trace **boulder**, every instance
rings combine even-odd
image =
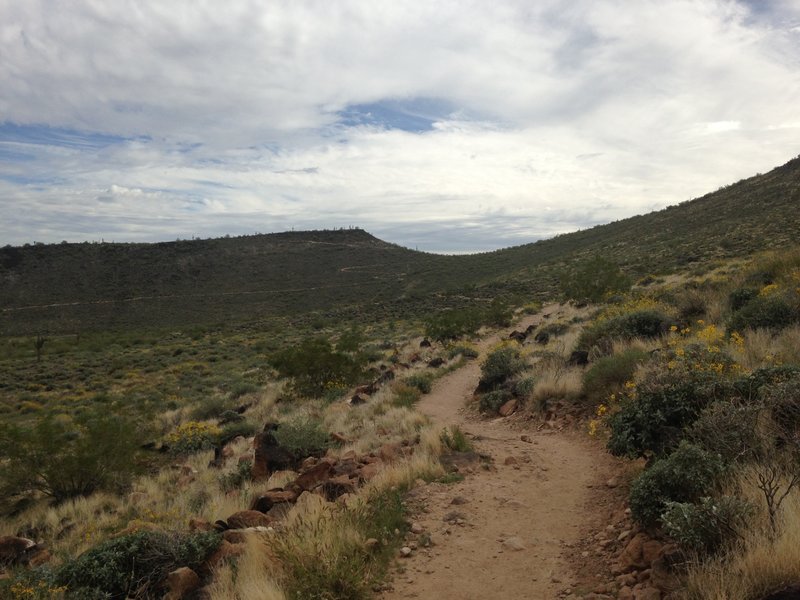
[[[397,459],[401,449],[399,444],[392,444],[386,443],[379,448],[378,455],[382,461],[387,462],[392,462]]]
[[[649,540],[648,536],[643,533],[638,533],[629,541],[618,557],[618,569],[621,574],[636,569],[641,569],[647,566],[642,555],[642,550],[645,542]]]
[[[428,338],[424,338],[420,343],[420,347],[422,348],[427,347],[431,347],[432,344]]]
[[[252,479],[261,479],[269,477],[271,471],[287,469],[291,469],[295,467],[297,460],[293,453],[280,445],[274,435],[279,425],[267,423],[263,431],[254,438],[254,461],[251,470]]]
[[[512,331],[509,335],[509,339],[512,339],[516,341],[521,344],[524,342],[527,336],[525,333],[518,331],[514,330],[516,331]]]
[[[800,585],[793,585],[771,594],[763,598],[763,600],[800,600]]]
[[[197,531],[206,532],[214,530],[214,526],[208,521],[204,519],[197,518],[190,519],[188,524],[191,531]]]
[[[345,494],[351,494],[355,492],[356,486],[356,482],[352,480],[346,475],[341,475],[331,478],[322,484],[321,488],[324,496],[328,501],[333,501]]]
[[[515,397],[506,402],[500,407],[498,411],[501,416],[506,417],[512,414],[516,411],[518,405],[518,401]]]
[[[535,342],[542,345],[546,345],[549,341],[550,337],[548,333],[543,331],[539,331],[534,337]]]
[[[356,393],[350,399],[348,403],[352,406],[356,406],[364,404],[368,402],[368,397],[364,395]]]
[[[14,565],[26,563],[28,558],[36,547],[36,543],[32,540],[26,538],[13,536],[2,536],[0,539],[0,565]]]
[[[251,527],[268,526],[272,523],[272,519],[262,512],[254,510],[244,510],[235,513],[228,517],[227,524],[230,529],[243,529]]]
[[[225,561],[228,561],[239,556],[244,553],[246,546],[243,544],[233,544],[223,539],[216,551],[207,559],[203,566],[203,572],[210,572],[215,568]]]
[[[373,462],[362,466],[359,472],[359,478],[364,481],[369,481],[375,477],[379,473],[381,469],[381,462]]]
[[[187,567],[181,567],[167,574],[166,582],[167,592],[163,600],[181,600],[199,588],[201,583],[200,577],[191,569]]]
[[[588,357],[589,355],[588,351],[580,350],[576,350],[571,353],[567,363],[572,366],[583,366],[587,365],[589,361]]]
[[[333,465],[330,462],[322,461],[313,467],[305,471],[294,481],[293,486],[297,486],[302,490],[312,490],[329,479],[334,471]]]
[[[289,489],[285,490],[281,488],[276,488],[268,491],[263,494],[262,497],[270,501],[274,504],[289,503],[295,502],[298,496],[296,491]]]
[[[432,368],[436,368],[440,367],[445,364],[445,360],[444,359],[440,357],[436,357],[428,362],[428,367]]]

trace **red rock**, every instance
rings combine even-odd
[[[230,529],[242,529],[251,527],[266,526],[270,525],[273,521],[268,516],[261,512],[252,510],[246,510],[237,512],[228,517],[226,521]]]
[[[230,530],[225,530],[222,534],[223,539],[228,542],[232,544],[240,544],[245,543],[247,535],[243,529],[228,529]]]
[[[28,561],[28,566],[33,567],[37,567],[42,565],[50,561],[52,557],[51,553],[45,548],[41,548],[32,555]]]
[[[647,586],[641,586],[643,587],[636,586],[633,591],[633,600],[661,600],[661,592],[654,588]]]
[[[642,556],[643,560],[647,565],[651,565],[662,553],[663,545],[661,542],[652,539],[645,542],[642,546]]]
[[[201,581],[199,576],[191,569],[187,567],[181,567],[169,573],[166,579],[168,591],[163,600],[180,600],[186,597],[200,587]]]
[[[189,529],[192,531],[201,531],[205,532],[214,530],[213,525],[208,521],[204,519],[197,518],[193,518],[189,520]]]
[[[381,446],[378,451],[378,455],[381,460],[385,462],[392,462],[397,459],[398,455],[400,451],[400,445],[396,444],[390,444],[388,443]]]
[[[517,409],[518,401],[516,398],[512,398],[503,404],[498,411],[501,416],[506,417],[514,413]]]
[[[232,544],[224,540],[223,540],[217,549],[206,561],[203,566],[205,571],[210,571],[219,565],[224,561],[227,561],[237,557],[244,553],[245,549],[245,544]]]
[[[373,463],[369,463],[365,465],[360,469],[359,476],[363,481],[369,481],[375,477],[381,470],[381,465],[378,461]]]
[[[268,499],[274,504],[287,503],[296,502],[298,495],[295,491],[291,490],[276,489],[274,490],[270,490],[264,493],[263,496]]]
[[[631,539],[620,554],[617,562],[621,572],[627,572],[637,568],[643,568],[646,566],[642,557],[642,549],[645,542],[649,539],[647,535],[643,533],[638,533]]]
[[[330,434],[331,439],[336,442],[341,444],[345,444],[349,443],[349,441],[346,437],[339,433],[335,432],[334,432]]]
[[[321,461],[315,466],[305,471],[294,481],[293,486],[297,486],[302,490],[310,491],[330,478],[334,469],[330,462],[326,461]]]

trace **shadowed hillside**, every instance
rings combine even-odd
[[[396,318],[502,294],[546,295],[554,292],[560,272],[582,258],[600,254],[618,261],[632,276],[666,272],[687,264],[737,256],[792,244],[800,230],[800,157],[768,173],[743,180],[702,197],[660,211],[518,247],[468,256],[442,256],[413,251],[381,241],[361,230],[298,232],[152,244],[63,244],[0,248],[0,334],[10,334],[247,321],[313,312],[336,316],[377,315]]]

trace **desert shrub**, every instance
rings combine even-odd
[[[531,376],[529,377],[521,377],[513,382],[512,391],[513,395],[519,398],[528,398],[534,391],[537,379]]]
[[[425,335],[435,340],[440,341],[454,340],[466,335],[472,335],[478,330],[481,325],[482,319],[481,311],[476,307],[461,309],[452,309],[443,311],[429,318],[425,324]]]
[[[624,291],[630,288],[631,282],[629,277],[622,272],[618,265],[611,261],[602,257],[596,257],[585,261],[576,268],[568,272],[561,278],[560,285],[565,298],[579,301],[600,302],[609,294]]]
[[[89,494],[99,489],[118,490],[127,485],[137,469],[136,457],[140,435],[136,424],[125,418],[114,415],[90,415],[74,420],[49,415],[32,426],[26,427],[9,424],[0,425],[0,462],[4,462],[0,475],[0,497],[7,499],[22,497],[34,492],[42,492],[58,501]]]
[[[253,436],[258,432],[258,428],[254,423],[243,420],[242,421],[230,422],[223,426],[217,437],[219,444],[224,444],[233,439],[240,436],[245,438]]]
[[[664,528],[669,536],[676,540],[684,549],[707,554],[716,552],[732,541],[740,537],[754,511],[754,507],[744,499],[734,496],[720,496],[715,498],[703,497],[697,503],[677,502],[670,501],[665,503],[665,510],[661,517]]]
[[[657,337],[667,331],[672,323],[671,317],[657,310],[640,310],[599,321],[582,332],[576,345],[576,349],[589,350],[596,346],[605,354],[611,351],[613,339],[629,340],[637,337],[648,338]]]
[[[757,434],[756,427],[760,407],[749,403],[738,401],[717,401],[706,408],[687,431],[687,438],[696,444],[711,452],[720,456],[728,463],[736,462],[744,459],[754,446]]]
[[[397,381],[392,386],[393,396],[392,403],[397,406],[407,407],[409,408],[415,405],[420,398],[422,393],[418,388],[408,385],[402,381]]]
[[[720,457],[684,441],[678,447],[672,454],[655,462],[633,482],[630,492],[630,506],[633,517],[640,523],[647,527],[657,525],[669,502],[695,502],[703,497],[711,495],[715,485],[724,471],[724,465]]]
[[[481,366],[481,376],[479,384],[481,389],[490,390],[505,382],[508,379],[524,370],[527,366],[524,360],[521,356],[518,347],[510,345],[502,345],[489,353]]]
[[[407,377],[403,380],[406,384],[417,389],[422,393],[430,393],[434,378],[434,374],[430,372],[424,372],[411,375]]]
[[[737,382],[726,379],[720,379],[716,372],[699,371],[675,373],[670,371],[653,373],[637,386],[635,394],[622,400],[618,411],[609,417],[608,422],[611,434],[607,445],[612,454],[631,458],[661,456],[670,452],[685,434],[685,429],[694,423],[704,409],[715,401],[740,398]]]
[[[539,328],[536,333],[539,334],[545,334],[552,337],[564,334],[570,329],[570,325],[568,323],[560,322],[553,322],[555,323],[550,323]]]
[[[735,312],[739,310],[749,303],[750,301],[758,296],[758,290],[751,288],[740,288],[731,292],[728,298],[728,301],[731,311]]]
[[[479,354],[477,348],[468,344],[461,343],[452,345],[447,350],[449,359],[452,359],[459,355],[465,358],[477,358]]]
[[[728,322],[728,331],[742,331],[746,329],[766,328],[776,330],[782,329],[800,320],[800,315],[797,310],[781,297],[757,296],[749,301],[739,309],[733,312]]]
[[[447,428],[443,429],[440,435],[440,439],[445,447],[452,451],[459,452],[467,452],[472,450],[472,445],[467,438],[463,431],[456,424]]]
[[[292,452],[297,456],[305,456],[322,455],[331,446],[329,433],[323,426],[321,420],[309,418],[304,420],[298,419],[281,423],[274,434],[280,445]]]
[[[69,588],[70,596],[124,599],[132,596],[139,598],[160,598],[163,591],[158,589],[159,585],[173,569],[184,566],[197,570],[219,545],[221,537],[218,533],[208,532],[181,534],[175,532],[143,531],[108,540],[98,545],[76,558],[65,563],[56,573],[56,582]],[[99,591],[104,595],[92,596]]]
[[[512,394],[508,390],[502,389],[498,389],[487,392],[480,397],[479,406],[481,412],[492,414],[497,413],[503,404],[512,398]]]
[[[189,416],[191,420],[198,421],[203,421],[217,418],[232,407],[231,401],[223,396],[215,395],[206,397],[192,407]]]
[[[182,455],[194,453],[212,448],[217,444],[222,430],[215,424],[205,422],[193,421],[189,421],[180,425],[167,435],[165,439],[171,453],[178,455]]]
[[[649,354],[642,350],[631,348],[620,353],[598,359],[585,374],[583,384],[583,393],[591,402],[602,402],[611,394],[619,391],[626,382],[631,380],[638,366],[647,360]]]
[[[248,481],[252,479],[252,461],[241,461],[231,472],[223,474],[219,478],[220,488],[226,493],[240,488]]]
[[[312,397],[322,397],[331,388],[342,389],[357,382],[362,373],[363,365],[360,357],[334,350],[331,344],[326,338],[319,337],[305,340],[298,345],[283,350],[273,355],[270,362],[280,375],[292,379],[295,391],[300,394]]]
[[[275,538],[272,548],[282,567],[284,578],[282,585],[290,598],[337,600],[366,600],[374,596],[373,589],[385,575],[389,563],[407,527],[400,494],[396,492],[387,492],[371,498],[369,502],[327,513],[318,519],[311,517],[296,519],[286,533]],[[376,539],[379,543],[370,549],[365,546],[364,539]]]
[[[232,388],[229,394],[229,398],[233,400],[237,399],[243,396],[257,392],[261,389],[258,385],[248,382],[239,382]]]
[[[499,298],[495,298],[487,307],[483,309],[480,319],[482,324],[491,326],[502,327],[507,327],[511,325],[513,312],[506,302]]]

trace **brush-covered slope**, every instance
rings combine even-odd
[[[316,311],[332,314],[398,316],[429,311],[447,303],[465,302],[504,293],[553,294],[560,274],[582,258],[599,254],[616,260],[632,274],[662,273],[687,263],[736,256],[797,243],[800,231],[800,161],[799,157],[766,174],[746,179],[700,198],[656,212],[522,246],[470,256],[440,256],[413,251],[381,241],[361,230],[300,232],[151,244],[63,244],[0,248],[0,334],[77,331],[93,329],[183,325],[193,323],[239,322]]]

